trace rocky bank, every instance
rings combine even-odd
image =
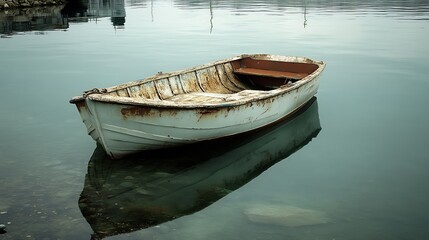
[[[0,0],[0,11],[15,8],[21,8],[36,7],[45,6],[62,5],[66,3],[66,0]]]

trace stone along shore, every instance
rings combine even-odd
[[[0,0],[0,11],[2,10],[6,10],[14,8],[19,8],[36,7],[45,6],[62,5],[66,3],[66,0]]]

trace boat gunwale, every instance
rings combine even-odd
[[[306,57],[274,55],[268,54],[243,54],[237,56],[205,64],[182,70],[159,74],[142,79],[106,88],[107,92],[105,93],[96,93],[85,96],[79,96],[73,97],[69,102],[75,104],[78,102],[88,99],[94,101],[110,103],[114,103],[122,105],[141,106],[157,108],[179,108],[183,109],[194,108],[217,108],[230,107],[242,105],[252,102],[261,101],[281,95],[297,89],[305,85],[319,76],[325,67],[326,64],[322,61],[316,61]],[[318,66],[316,70],[307,76],[296,82],[294,85],[281,87],[271,90],[258,90],[246,89],[244,90],[260,92],[259,96],[245,98],[236,100],[213,103],[200,103],[196,104],[192,102],[176,102],[167,100],[129,97],[124,97],[108,95],[111,92],[131,87],[156,80],[200,70],[209,67],[242,59],[249,57],[259,60],[267,60],[300,63],[314,64]],[[241,92],[229,94],[223,94],[226,96],[232,96]]]

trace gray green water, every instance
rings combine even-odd
[[[89,3],[88,18],[58,18],[58,11],[53,11],[51,19],[46,17],[32,29],[23,27],[22,18],[11,18],[10,13],[0,12],[1,30],[0,51],[0,224],[6,225],[6,233],[0,235],[0,239],[90,239],[93,229],[82,213],[79,198],[84,189],[86,176],[96,145],[87,135],[76,110],[67,100],[92,87],[106,87],[152,75],[159,71],[173,71],[244,53],[264,53],[305,56],[327,62],[317,97],[317,116],[322,129],[312,141],[234,191],[221,191],[222,197],[195,212],[170,221],[116,235],[109,239],[399,239],[429,239],[429,201],[429,100],[429,1],[261,1],[135,1],[115,2]],[[290,227],[270,221],[266,223],[251,221],[246,215],[246,207],[273,204],[277,206],[291,206],[323,212],[330,219],[325,223]],[[128,176],[125,172],[129,167],[114,162],[115,169],[124,175],[124,182],[114,182],[126,188],[136,184],[125,181],[135,178],[140,165],[133,166],[134,172]],[[139,214],[139,201],[146,201],[142,198],[133,199],[136,215],[145,220],[145,214]],[[116,220],[114,211],[110,218],[99,217],[100,224]],[[96,202],[108,201],[101,195],[92,199]],[[166,172],[154,172],[165,177]],[[58,30],[47,30],[47,25]]]

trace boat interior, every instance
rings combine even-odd
[[[227,100],[237,100],[241,98],[248,98],[276,88],[292,86],[296,82],[304,78],[318,69],[319,65],[312,63],[306,63],[288,62],[254,59],[251,57],[246,57],[234,61],[222,62],[212,65],[207,65],[173,73],[160,73],[153,77],[148,78],[144,80],[121,85],[107,89],[107,95],[136,98],[143,98],[157,100],[164,100],[178,102],[221,102]]]

